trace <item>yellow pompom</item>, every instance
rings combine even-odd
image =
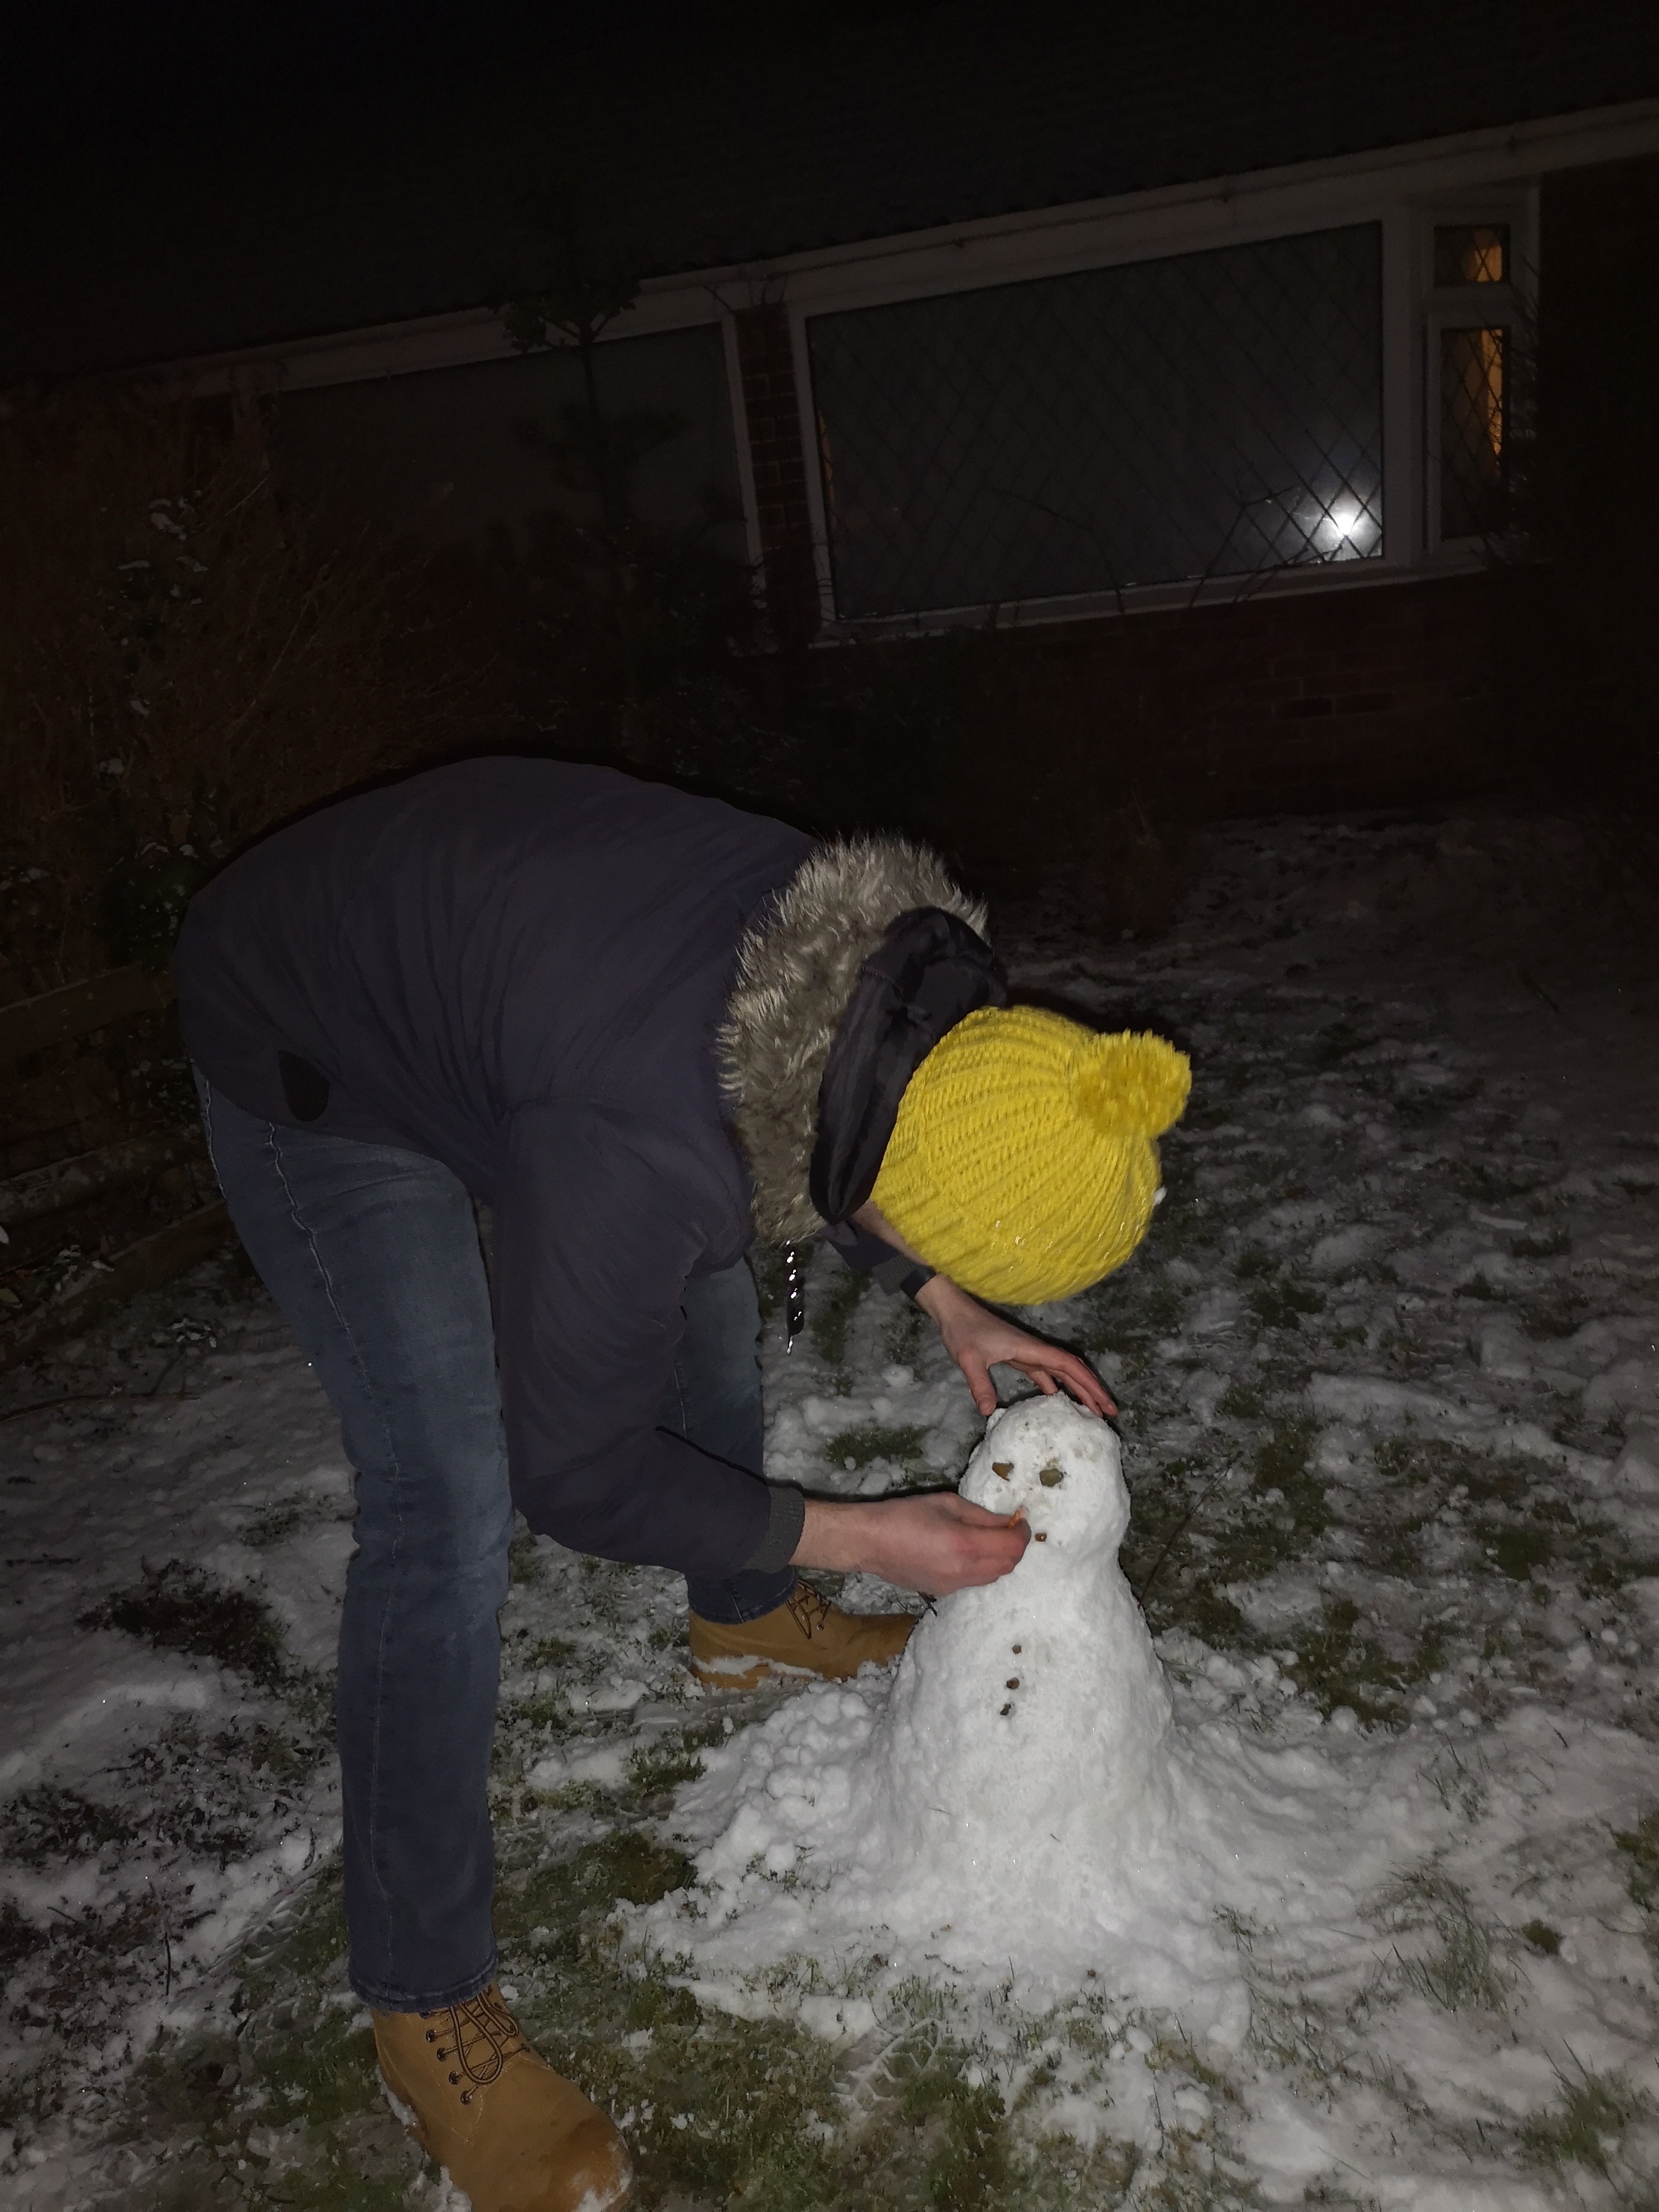
[[[879,1210],[928,1263],[975,1294],[1006,1303],[1036,1304],[1070,1296],[1121,1265],[1145,1236],[1160,1183],[1155,1138],[1180,1117],[1191,1083],[1188,1060],[1160,1037],[1127,1033],[1102,1036],[1044,1009],[981,1008],[949,1031],[915,1073],[905,1091],[872,1195]]]
[[[1075,1085],[1079,1109],[1103,1130],[1125,1129],[1151,1138],[1162,1134],[1182,1116],[1190,1090],[1190,1064],[1186,1057],[1155,1034],[1127,1032],[1097,1036],[1081,1051]]]

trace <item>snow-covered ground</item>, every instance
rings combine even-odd
[[[1058,897],[1004,921],[1017,985],[1105,1027],[1158,1027],[1194,1056],[1194,1106],[1164,1146],[1168,1198],[1131,1266],[1041,1323],[1090,1348],[1115,1390],[1134,1517],[1122,1554],[1170,1680],[1178,1754],[1238,1807],[1236,1868],[1186,1991],[1138,1966],[1159,1939],[1054,1956],[1053,1912],[1010,1877],[1000,1960],[890,1928],[836,1923],[796,1753],[853,1757],[887,1684],[717,1700],[687,1684],[675,1583],[520,1540],[508,1607],[497,1790],[505,1978],[544,2046],[611,2103],[638,2148],[647,2200],[770,2206],[1338,2204],[1462,2209],[1659,2203],[1659,999],[1653,897],[1632,845],[1595,825],[1488,818],[1230,825],[1201,839],[1176,930],[1157,944],[1091,942]],[[349,1534],[349,1485],[330,1415],[276,1316],[246,1283],[209,1271],[32,1374],[8,1377],[0,1412],[6,1694],[0,1701],[0,1971],[4,1976],[0,2202],[29,2208],[436,2203],[440,2191],[376,2099],[363,2020],[342,1981],[325,1677]],[[819,1258],[807,1334],[785,1360],[778,1316],[768,1328],[773,1472],[852,1492],[961,1474],[982,1426],[924,1322]],[[745,1806],[759,1847],[736,1865],[730,1838]]]

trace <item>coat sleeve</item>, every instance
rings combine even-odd
[[[849,1268],[859,1273],[870,1273],[896,1256],[893,1247],[872,1232],[860,1229],[849,1222],[830,1225],[824,1232],[824,1239]]]
[[[515,1115],[496,1206],[498,1340],[510,1473],[514,1499],[532,1528],[582,1553],[667,1567],[696,1577],[725,1577],[745,1568],[767,1540],[771,1493],[759,1476],[721,1462],[657,1425],[681,1331],[683,1287],[706,1246],[696,1159],[654,1125],[594,1109],[527,1109]]]

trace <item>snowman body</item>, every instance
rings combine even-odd
[[[999,1900],[1047,1901],[1082,1941],[1128,1926],[1156,1874],[1173,1813],[1170,1693],[1140,1613],[1116,1560],[1129,1510],[1114,1431],[1058,1395],[1024,1401],[994,1415],[960,1487],[963,1497],[1000,1514],[1024,1513],[1033,1536],[1018,1568],[996,1583],[945,1596],[915,1632],[869,1746],[865,1855],[902,1890],[907,1875],[934,1895],[943,1876],[963,1920],[994,1927]]]

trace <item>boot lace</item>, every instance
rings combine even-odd
[[[470,2085],[461,2090],[460,2103],[471,2104],[475,2091],[497,2081],[508,2058],[529,2046],[517,2024],[493,1987],[439,2014],[422,2015],[440,2024],[427,2030],[426,2039],[433,2046],[434,2058],[449,2065],[447,2078],[451,2086],[459,2087],[464,2080]]]
[[[814,1635],[824,1626],[832,1611],[830,1604],[816,1589],[803,1581],[797,1583],[795,1589],[787,1601],[787,1607],[806,1640],[810,1642]]]

